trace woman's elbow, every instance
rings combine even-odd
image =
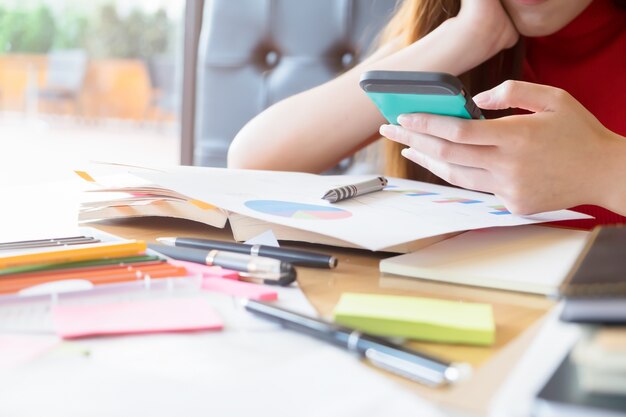
[[[245,129],[249,126],[245,125],[235,136],[229,147],[227,155],[227,164],[228,168],[245,169],[253,169],[254,159],[250,156],[254,153],[251,151],[250,138],[249,129]]]

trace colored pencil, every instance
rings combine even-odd
[[[161,278],[186,276],[187,272],[185,268],[168,266],[169,267],[161,267],[153,269],[121,270],[100,275],[91,274],[87,274],[79,278],[75,277],[69,278],[63,275],[52,276],[47,278],[25,279],[13,279],[0,282],[0,293],[11,293],[20,291],[33,286],[51,282],[61,281],[69,279],[81,279],[89,281],[95,285],[120,282],[144,279],[147,275],[151,278]]]
[[[27,265],[31,265],[60,262],[69,262],[103,258],[106,257],[116,257],[137,255],[145,252],[146,248],[146,243],[142,241],[133,241],[114,242],[90,245],[86,247],[66,248],[59,249],[55,248],[48,248],[32,253],[28,253],[5,256],[0,256],[0,269]]]
[[[133,269],[140,269],[157,265],[162,265],[166,264],[166,260],[155,260],[153,261],[130,263],[125,263],[110,265],[103,265],[89,266],[78,268],[55,269],[49,270],[44,270],[13,274],[1,275],[0,278],[0,283],[9,279],[47,277],[61,275],[72,276],[70,275],[84,276],[88,274],[97,274],[102,272]]]
[[[140,256],[105,258],[100,259],[74,262],[45,264],[27,265],[0,270],[0,277],[7,275],[40,271],[49,271],[61,269],[71,269],[95,266],[108,265],[124,265],[161,260],[164,260],[160,256],[154,255],[140,255]]]

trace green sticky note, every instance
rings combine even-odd
[[[384,336],[402,337],[426,341],[480,345],[492,345],[495,340],[495,326],[491,304],[457,302],[430,298],[368,294],[343,293],[334,311],[334,319],[337,323],[369,333]]]

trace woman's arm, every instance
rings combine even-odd
[[[510,211],[517,214],[531,214],[589,204],[601,206],[626,216],[626,139],[605,128],[598,120],[567,92],[553,87],[517,81],[508,81],[493,89],[473,97],[478,106],[485,109],[521,108],[534,113],[491,120],[472,120],[424,114],[403,115],[399,117],[400,126],[382,125],[381,134],[410,147],[402,151],[403,156],[423,166],[450,183],[466,188],[493,193],[499,197]]]
[[[458,75],[478,65],[505,48],[512,46],[517,41],[517,34],[498,0],[464,0],[459,15],[445,22],[429,34],[416,42],[399,50],[397,41],[384,46],[364,62],[331,81],[277,103],[250,121],[236,136],[229,150],[228,165],[235,168],[264,169],[320,172],[332,167],[342,159],[379,137],[378,128],[385,121],[374,105],[360,89],[358,83],[361,73],[370,70],[399,70],[441,71]]]

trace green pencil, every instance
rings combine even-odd
[[[33,272],[50,270],[67,269],[106,265],[125,264],[130,264],[160,260],[164,259],[155,255],[141,255],[139,256],[112,258],[106,258],[94,260],[71,262],[19,266],[0,270],[0,276],[14,274]]]

